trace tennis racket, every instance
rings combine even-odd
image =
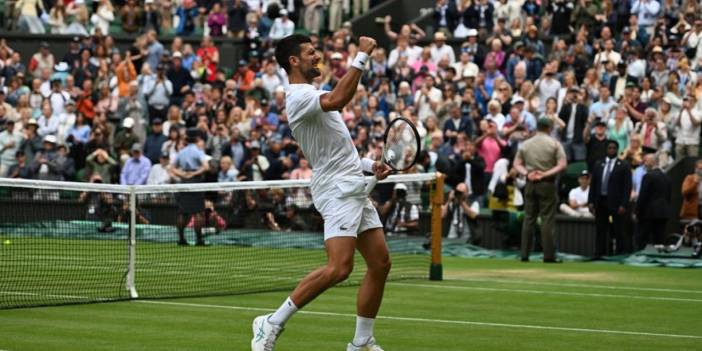
[[[384,144],[380,162],[389,166],[394,173],[406,171],[416,164],[420,151],[420,139],[419,134],[413,123],[407,119],[399,116],[388,125],[384,134]],[[366,193],[369,194],[374,188],[379,180],[374,176],[366,185]]]

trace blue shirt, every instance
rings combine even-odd
[[[638,193],[639,195],[642,182],[643,178],[647,172],[646,168],[642,165],[640,165],[640,166],[636,168],[632,174],[632,186],[637,195]]]
[[[120,177],[120,184],[125,185],[141,185],[146,184],[147,179],[151,168],[151,163],[149,159],[142,155],[136,160],[133,156],[127,160],[122,170]]]
[[[175,166],[180,169],[186,171],[196,171],[201,168],[203,162],[205,158],[205,153],[201,150],[194,144],[190,144],[180,151],[179,151],[176,157]]]
[[[83,126],[76,126],[72,127],[69,131],[69,135],[72,135],[76,141],[77,141],[84,144],[88,142],[91,130],[90,126],[86,125],[81,125]]]

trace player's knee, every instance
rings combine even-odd
[[[370,264],[368,268],[373,271],[379,274],[382,274],[387,275],[390,271],[392,266],[392,262],[389,256],[386,256],[382,258],[374,261],[374,262]]]
[[[346,280],[350,275],[353,270],[353,264],[341,264],[339,265],[329,266],[328,273],[330,280],[333,284],[337,284]]]

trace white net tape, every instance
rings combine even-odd
[[[311,181],[307,180],[254,181],[219,183],[200,183],[156,185],[141,185],[133,186],[109,184],[74,182],[16,179],[6,178],[0,178],[0,187],[27,188],[37,189],[94,192],[118,193],[127,194],[143,194],[189,192],[226,191],[253,189],[284,188],[309,187]],[[421,174],[407,174],[393,175],[379,183],[414,182],[434,181],[437,177],[437,173],[423,173]]]

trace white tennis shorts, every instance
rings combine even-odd
[[[326,199],[323,201],[314,202],[317,209],[321,214],[324,221],[324,241],[334,237],[356,237],[361,233],[370,229],[383,227],[376,209],[367,197],[346,197],[344,198],[338,198]]]

